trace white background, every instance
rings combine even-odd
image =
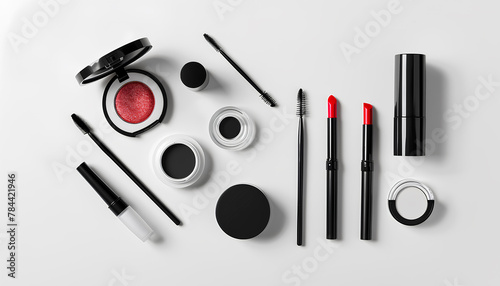
[[[500,141],[497,110],[500,102],[500,85],[485,87],[480,78],[500,83],[499,1],[401,1],[381,26],[373,15],[389,8],[391,1],[246,1],[242,0],[176,1],[73,1],[54,5],[55,1],[4,1],[0,6],[1,48],[0,173],[3,179],[0,195],[0,216],[6,218],[6,173],[14,170],[18,175],[18,279],[6,277],[7,241],[4,222],[0,228],[0,285],[428,285],[497,285],[500,281],[499,229],[498,148]],[[165,82],[170,99],[167,117],[161,125],[137,138],[128,138],[108,128],[100,105],[106,80],[80,87],[73,77],[81,68],[121,45],[146,35],[154,48],[134,65],[154,73]],[[392,156],[394,55],[405,51],[427,54],[427,116],[428,156],[415,161]],[[233,240],[220,230],[213,215],[217,198],[224,189],[236,183],[250,183],[259,187],[271,200],[272,216],[267,229],[257,238],[246,241]],[[175,133],[188,134],[200,142],[211,160],[205,183],[185,190],[167,187],[152,173],[151,152],[161,139]],[[326,100],[331,93],[339,99],[340,201],[340,239],[325,247],[325,194]],[[375,106],[374,241],[359,241],[361,130],[363,101]],[[93,167],[162,237],[161,242],[142,243],[118,221],[92,189],[73,168],[83,160]],[[397,179],[409,177],[421,180],[435,192],[437,205],[429,220],[417,227],[402,226],[389,215],[386,196]],[[208,120],[216,110],[229,104],[243,109],[255,120],[259,131],[258,142],[245,151],[235,152],[219,149],[208,137]],[[296,178],[296,137],[295,98],[300,86],[308,93],[305,247],[295,246]],[[175,226],[88,138],[81,135],[69,117],[76,112],[92,126],[100,138],[184,221],[183,227]],[[261,102],[256,93],[202,37],[208,32],[252,77],[276,99],[280,107],[273,109]],[[192,59],[205,65],[212,76],[210,86],[202,92],[189,92],[178,79],[181,66]],[[370,40],[350,56],[343,55],[341,45],[355,45],[354,38],[368,27]],[[240,173],[227,176],[226,165],[236,160]],[[22,32],[27,20],[37,29]]]

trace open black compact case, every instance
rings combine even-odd
[[[125,67],[138,59],[148,52],[153,47],[147,38],[141,38],[125,45],[103,56],[93,63],[81,70],[76,76],[77,81],[82,85],[90,83],[114,74],[106,86],[104,91],[102,105],[105,118],[116,131],[124,135],[133,137],[146,131],[155,126],[162,121],[165,116],[167,108],[167,98],[165,90],[161,82],[152,74],[143,70],[137,69],[125,69]]]

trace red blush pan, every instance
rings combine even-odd
[[[125,84],[120,88],[115,97],[115,106],[118,116],[126,122],[134,124],[140,123],[147,120],[153,111],[155,105],[155,101],[153,93],[147,85],[140,82],[134,81]]]

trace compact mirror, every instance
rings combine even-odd
[[[415,180],[409,179],[400,181],[394,185],[389,193],[388,200],[389,209],[392,216],[399,222],[405,225],[412,226],[423,223],[431,214],[434,207],[434,194],[427,186]]]

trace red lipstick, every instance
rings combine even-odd
[[[363,143],[361,167],[362,174],[361,187],[361,225],[360,238],[363,240],[372,240],[372,176],[374,168],[373,157],[373,127],[372,123],[373,115],[373,106],[364,102],[363,111]]]
[[[328,118],[337,118],[337,102],[336,98],[332,95],[330,95],[328,99]]]
[[[337,122],[337,99],[331,94],[328,99],[327,137],[327,158],[326,162],[327,180],[326,184],[327,200],[327,209],[326,220],[327,224],[326,229],[327,235],[327,239],[337,239],[337,190],[338,186],[337,163],[337,140],[336,136]]]
[[[372,120],[373,116],[372,112],[373,108],[372,105],[365,103],[364,102],[363,110],[364,110],[363,114],[364,114],[363,120],[363,124],[366,125],[372,125]]]

